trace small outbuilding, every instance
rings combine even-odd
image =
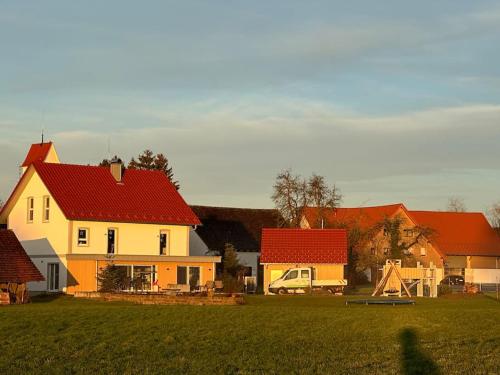
[[[26,253],[13,231],[9,230],[0,230],[0,304],[23,303],[28,302],[29,298],[27,287],[27,283],[33,281],[44,281],[45,279]]]
[[[298,290],[304,280],[311,288],[311,282],[321,286],[344,287],[347,283],[344,277],[344,269],[347,264],[347,232],[343,229],[273,229],[267,228],[262,230],[261,261],[263,265],[264,289],[265,294],[271,292],[269,286],[277,280],[283,277],[291,284],[295,283]]]

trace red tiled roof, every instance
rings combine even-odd
[[[436,244],[438,248],[444,255],[491,256],[500,256],[500,239],[488,222],[482,213],[471,213],[465,212],[461,213],[453,212],[425,211],[409,211],[410,215],[417,221],[419,225],[433,229],[435,233],[432,238],[432,242]]]
[[[343,229],[276,229],[267,228],[262,230],[261,263],[334,263],[347,264],[347,232]]]
[[[88,166],[34,162],[33,166],[68,220],[143,223],[169,224],[180,225],[195,225],[200,224],[199,220],[163,172],[159,171],[131,170],[124,170],[122,182],[117,183],[107,167]]]
[[[4,283],[8,282],[23,283],[31,281],[41,281],[45,280],[41,273],[32,262],[12,230],[0,230],[0,282]]]
[[[52,145],[52,142],[50,142],[46,143],[32,144],[28,153],[24,161],[21,166],[26,167],[32,164],[33,162],[38,161],[44,161]]]
[[[397,213],[399,209],[406,210],[402,203],[388,205],[368,207],[347,208],[325,209],[323,212],[323,217],[326,222],[325,225],[350,225],[357,224],[362,229],[370,229],[377,224],[378,224],[386,217],[390,217]],[[312,229],[320,226],[319,219],[319,209],[316,207],[306,207],[303,212]]]

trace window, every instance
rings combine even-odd
[[[200,286],[201,274],[200,267],[182,266],[177,266],[177,284],[183,285]]]
[[[178,266],[177,269],[177,284],[186,285],[187,283],[187,267],[183,266]]]
[[[309,279],[309,270],[301,270],[301,278]]]
[[[44,196],[43,199],[43,222],[49,222],[50,218],[50,197],[48,196]]]
[[[384,255],[388,255],[390,251],[390,249],[389,248],[385,248],[383,249]]]
[[[414,233],[413,229],[404,229],[404,236],[407,237],[413,237]]]
[[[383,233],[383,234],[385,237],[389,236],[389,232],[387,228],[384,228]]]
[[[59,289],[59,263],[48,263],[47,266],[47,290],[50,291],[58,291]]]
[[[32,197],[28,197],[27,200],[27,219],[28,223],[32,223],[34,219],[34,198]]]
[[[375,255],[376,253],[376,251],[374,247],[372,247],[370,251],[371,251],[371,255]]]
[[[78,246],[88,246],[89,244],[89,229],[87,228],[78,228]]]
[[[290,271],[285,278],[285,280],[295,279],[298,278],[298,270],[292,270],[294,271]]]
[[[420,251],[420,255],[422,256],[426,256],[427,254],[426,248],[425,247],[421,247]]]
[[[168,254],[169,250],[169,234],[168,230],[161,230],[160,233],[159,247],[160,247],[159,251],[160,255],[170,255]]]
[[[117,246],[116,247],[117,239],[117,229],[115,228],[108,228],[107,241],[107,254],[115,254]]]

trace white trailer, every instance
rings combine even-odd
[[[343,279],[322,280],[316,278],[316,273],[314,267],[306,267],[302,268],[292,268],[285,271],[281,277],[272,282],[269,286],[269,292],[275,294],[283,294],[292,293],[297,294],[302,293],[306,293],[306,291],[321,290],[327,291],[333,294],[342,294],[344,288],[347,284],[347,280]]]

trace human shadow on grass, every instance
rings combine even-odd
[[[406,328],[400,332],[399,338],[401,345],[401,361],[402,373],[406,375],[439,375],[440,373],[439,369],[435,362],[419,348],[418,338],[415,331],[412,329]]]

